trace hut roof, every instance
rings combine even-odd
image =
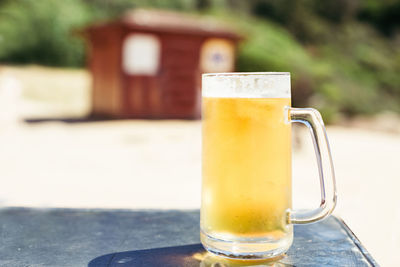
[[[89,29],[94,29],[103,27],[109,25],[121,24],[129,28],[140,30],[148,30],[160,32],[176,32],[197,35],[215,35],[235,39],[240,39],[240,36],[229,26],[213,19],[207,17],[191,14],[187,14],[163,10],[135,9],[127,12],[117,20],[107,23],[98,25],[94,25]]]

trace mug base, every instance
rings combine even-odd
[[[224,240],[210,236],[200,230],[200,237],[202,245],[208,252],[228,259],[249,260],[269,260],[278,259],[288,250],[292,243],[292,236],[290,233],[287,237],[277,240],[265,239],[237,240]]]

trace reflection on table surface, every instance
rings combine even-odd
[[[195,244],[191,245],[168,247],[131,251],[120,252],[113,254],[104,255],[92,260],[87,267],[110,266],[126,267],[131,266],[174,267],[178,266],[191,267],[227,267],[264,266],[273,267],[292,266],[294,265],[288,263],[288,257],[283,256],[267,260],[233,260],[214,255],[205,251],[201,244]]]
[[[233,260],[220,257],[207,252],[204,253],[195,253],[192,257],[200,260],[200,264],[199,267],[239,267],[252,266],[259,267],[263,266],[274,267],[293,266],[280,261],[284,259],[284,256],[282,256],[266,260]]]

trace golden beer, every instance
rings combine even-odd
[[[288,231],[286,223],[286,210],[291,207],[291,127],[287,120],[287,112],[286,108],[290,106],[290,98],[225,98],[203,97],[203,173],[201,226],[202,230],[215,236],[231,236],[251,238],[269,238],[277,240],[284,237]]]
[[[322,118],[317,110],[309,109],[290,108],[290,73],[219,73],[203,75],[202,84],[203,139],[202,148],[202,200],[200,226],[200,235],[203,246],[212,253],[234,259],[260,259],[273,258],[281,255],[289,249],[293,239],[293,224],[301,224],[313,222],[323,219],[331,213],[336,203],[336,189],[331,157]],[[320,171],[321,199],[320,207],[314,210],[299,211],[291,209],[291,122],[298,122],[307,125],[311,130]]]

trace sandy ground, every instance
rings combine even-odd
[[[54,122],[34,123],[16,122],[20,117],[67,116],[80,116],[89,110],[88,99],[90,94],[88,74],[83,71],[60,71],[34,67],[20,68],[0,67],[0,179],[0,206],[117,208],[198,209],[200,204],[201,162],[200,154],[201,124],[197,121],[120,121],[73,123]],[[338,205],[334,215],[342,217],[377,261],[383,266],[400,266],[400,200],[398,191],[400,187],[400,119],[386,116],[361,120],[349,127],[335,126],[327,128],[336,171],[338,190]],[[293,172],[294,206],[298,208],[313,208],[319,204],[319,187],[314,152],[308,133],[302,128],[295,128],[300,143],[293,151]]]

